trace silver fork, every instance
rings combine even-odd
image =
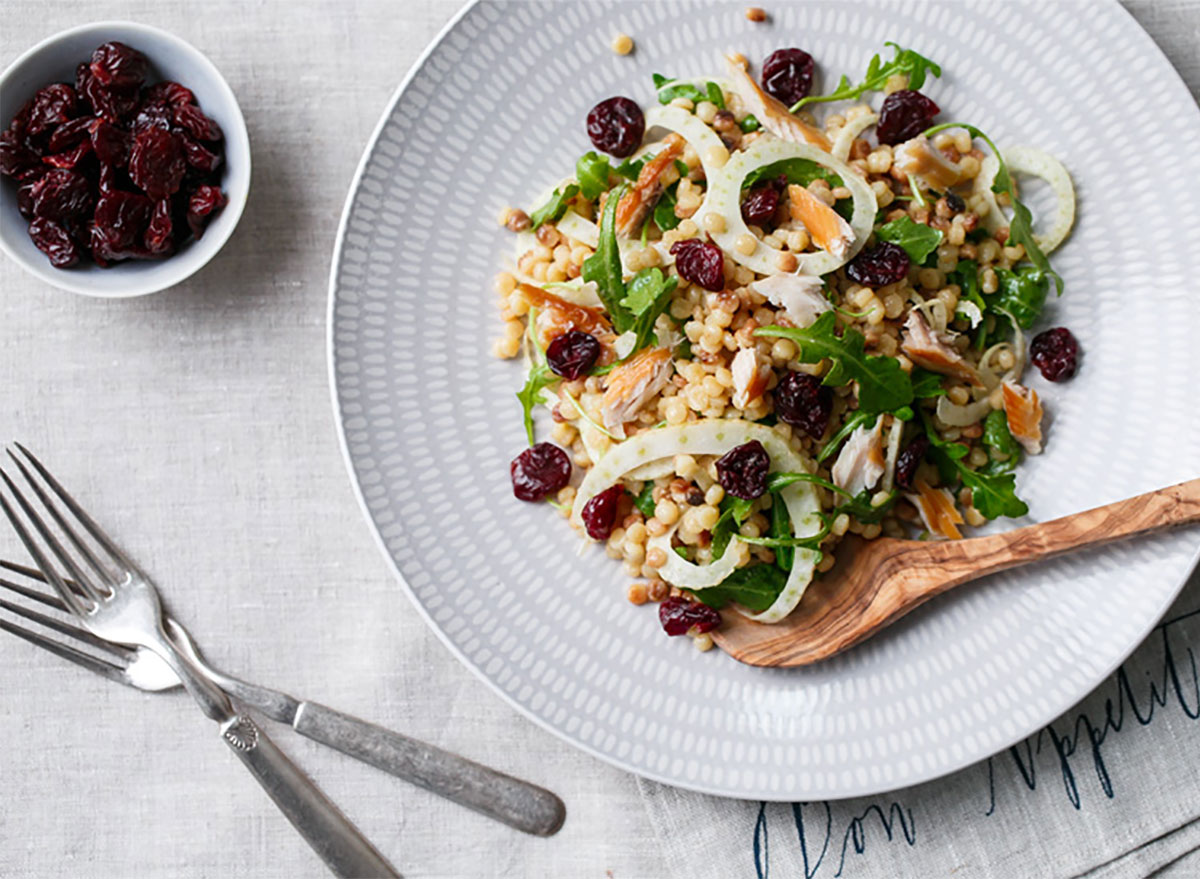
[[[227,696],[186,653],[176,648],[163,629],[162,608],[154,583],[105,533],[28,450],[16,443],[19,455],[10,448],[8,453],[59,531],[76,552],[72,555],[6,472],[0,469],[0,477],[37,534],[36,538],[1,492],[0,505],[19,537],[58,596],[92,634],[104,640],[149,649],[169,665],[205,714],[219,724],[220,735],[313,849],[338,876],[399,877],[398,873],[331,801],[287,758],[247,715],[236,712]],[[49,556],[53,555],[81,592],[72,591]],[[107,565],[99,559],[98,550],[108,557]],[[92,539],[88,542],[80,535],[80,528]],[[34,478],[28,463],[42,480]]]
[[[438,748],[311,701],[301,701],[287,694],[249,683],[219,671],[206,661],[189,633],[166,612],[163,619],[169,639],[229,695],[278,722],[291,725],[300,734],[523,831],[539,835],[554,834],[566,818],[563,802],[550,791]],[[127,648],[101,640],[85,630],[0,598],[0,608],[101,650],[102,659],[0,619],[1,628],[115,681],[147,691],[158,692],[180,687],[180,680],[158,656],[144,648]],[[68,610],[58,598],[0,576],[0,587],[57,610]],[[0,568],[44,584],[46,578],[34,569],[0,559]]]

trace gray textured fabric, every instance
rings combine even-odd
[[[400,595],[369,537],[348,484],[330,415],[324,358],[325,286],[336,223],[357,159],[395,83],[458,4],[420,0],[297,3],[161,0],[6,0],[0,32],[0,67],[46,35],[84,21],[120,17],[162,26],[200,47],[223,72],[242,102],[254,148],[252,195],[238,231],[215,262],[178,289],[137,302],[94,302],[46,288],[0,258],[0,410],[8,434],[31,442],[154,574],[214,660],[253,677],[327,702],[553,787],[568,801],[569,822],[551,841],[524,837],[293,736],[279,738],[409,877],[536,876],[754,876],[757,805],[719,801],[646,785],[644,810],[635,780],[570,748],[517,715],[452,659]],[[149,696],[117,688],[6,637],[0,639],[0,875],[7,877],[295,877],[324,875],[321,867],[183,696]],[[814,861],[793,871],[782,858],[796,852],[797,826],[790,806],[768,807],[765,817],[773,876],[832,876],[846,844],[845,875],[1024,875],[1197,876],[1198,789],[1193,657],[1200,630],[1193,617],[1170,630],[1181,686],[1146,727],[1130,722],[1100,747],[1114,795],[1108,798],[1086,740],[1068,762],[1081,805],[1075,810],[1051,744],[1036,756],[1036,789],[1030,790],[1012,753],[994,757],[995,810],[989,818],[988,764],[886,799],[909,811],[888,811],[891,843],[877,815],[837,804],[826,861],[814,864],[825,820],[821,803],[801,808]],[[1200,82],[1200,1],[1143,0],[1128,4],[1196,89]],[[1005,860],[961,862],[987,826],[1002,827],[1014,853]],[[1151,640],[1129,677],[1144,708],[1149,684],[1136,670],[1164,671],[1166,647]],[[1101,718],[1113,681],[1077,711]],[[1200,608],[1200,586],[1194,582],[1174,614]],[[0,533],[0,555],[18,554],[9,535]],[[898,853],[937,855],[905,865]]]

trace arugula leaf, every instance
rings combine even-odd
[[[941,69],[938,64],[910,49],[906,49],[890,41],[884,44],[894,48],[894,57],[886,63],[882,62],[879,54],[873,55],[862,82],[853,86],[844,74],[836,88],[831,94],[820,96],[808,96],[798,101],[789,110],[794,113],[807,104],[857,98],[865,92],[881,90],[893,74],[907,74],[909,78],[908,89],[919,90],[930,72],[936,77],[941,77]]]
[[[978,263],[973,260],[958,260],[954,270],[947,275],[948,283],[956,284],[960,287],[959,306],[956,310],[956,315],[972,320],[973,326],[976,330],[975,343],[978,350],[984,350],[988,331],[982,320],[987,314],[988,306],[981,292]],[[979,321],[977,327],[971,314],[961,306],[968,303],[979,311]]]
[[[861,425],[872,425],[878,414],[859,409],[847,418],[843,425],[820,451],[816,459],[816,463],[822,463],[836,453],[842,442],[856,429]]]
[[[854,329],[846,328],[841,338],[834,334],[837,318],[835,311],[824,312],[809,328],[762,327],[754,331],[756,336],[784,337],[798,345],[800,362],[814,363],[828,357],[833,363],[823,381],[824,385],[841,386],[852,380],[858,382],[859,409],[874,413],[888,411],[909,404],[913,398],[912,383],[896,358],[879,355],[865,355],[865,337]]]
[[[992,410],[984,420],[982,442],[989,450],[992,459],[984,471],[991,475],[1002,474],[1012,472],[1020,461],[1022,456],[1022,448],[1012,435],[1007,423],[1007,416],[1003,410]],[[1002,461],[996,453],[1006,456]]]
[[[644,484],[642,491],[634,498],[634,505],[647,519],[652,518],[655,514],[656,505],[653,499],[652,494],[654,487],[654,480],[647,480]]]
[[[1010,198],[1013,214],[1009,226],[1009,242],[1023,245],[1029,261],[1046,276],[1054,279],[1058,296],[1062,295],[1064,284],[1063,279],[1051,267],[1049,260],[1034,239],[1032,213],[1017,196],[1009,169],[1001,153],[991,139],[977,127],[965,123],[951,122],[931,127],[922,133],[927,137],[952,127],[962,128],[972,135],[985,141],[991,149],[999,164],[999,168],[994,179],[992,187],[993,192],[1007,194]]]
[[[743,118],[739,124],[740,129],[745,133],[756,131],[761,127],[761,123],[753,114],[749,114]]]
[[[721,558],[733,536],[749,516],[752,508],[753,501],[749,501],[727,494],[722,500],[719,506],[720,515],[711,532],[712,560],[717,560]]]
[[[948,392],[941,385],[942,376],[938,374],[920,367],[914,367],[910,375],[910,381],[912,382],[914,399],[933,398],[944,395]]]
[[[663,232],[673,229],[682,221],[676,216],[674,208],[677,202],[676,192],[678,184],[674,184],[663,192],[655,206],[653,213],[653,218],[656,226]]]
[[[1030,329],[1042,311],[1049,286],[1046,276],[1036,266],[1026,266],[1015,270],[1003,269],[995,269],[999,283],[999,289],[991,304],[992,310],[1005,313],[1023,329]]]
[[[626,178],[631,181],[636,181],[643,166],[654,157],[648,154],[637,159],[627,158],[614,169],[617,174]]]
[[[993,473],[971,470],[963,461],[969,451],[965,444],[943,441],[938,435],[927,415],[922,413],[926,432],[931,444],[929,454],[936,465],[944,482],[952,483],[956,480],[972,490],[972,503],[979,512],[990,520],[1004,516],[1016,518],[1028,514],[1028,506],[1015,494],[1015,476],[1011,474]]]
[[[530,446],[535,445],[533,414],[533,408],[539,403],[541,391],[551,384],[558,381],[559,377],[550,370],[544,353],[537,342],[536,334],[531,328],[530,337],[534,352],[533,361],[525,385],[516,395],[523,407],[523,421]],[[531,310],[529,317],[529,324],[532,329],[536,322],[536,310]]]
[[[546,222],[557,221],[566,211],[567,203],[580,192],[580,187],[575,184],[569,184],[561,192],[556,187],[547,203],[535,210],[530,216],[531,228],[536,229]]]
[[[667,77],[655,72],[652,77],[659,102],[664,105],[669,104],[672,100],[682,97],[697,103],[706,100],[714,104],[720,109],[725,109],[724,97],[720,86],[711,81],[706,82],[703,91],[694,84]]]
[[[877,238],[897,245],[904,249],[913,263],[919,265],[939,246],[943,239],[943,232],[924,224],[916,223],[907,214],[876,229]]]
[[[604,191],[608,188],[608,178],[611,170],[608,158],[599,155],[594,151],[589,151],[578,159],[576,165],[576,174],[582,194],[589,200],[594,200]]]
[[[626,294],[619,248],[615,233],[615,217],[618,204],[627,187],[623,185],[609,192],[601,218],[598,243],[594,254],[584,259],[581,275],[585,282],[596,281],[599,298],[607,311],[617,334],[622,334],[632,327],[635,318],[622,304]]]
[[[788,575],[776,565],[756,564],[736,569],[718,585],[693,591],[697,600],[718,609],[731,602],[736,602],[755,612],[761,612],[770,607],[784,588]]]
[[[821,486],[845,497],[851,497],[845,490],[831,482],[813,474],[801,472],[785,472],[772,473],[768,479],[767,490],[773,493],[778,492],[796,482],[803,481]]]
[[[777,496],[772,499],[770,528],[769,526],[768,537],[779,539],[788,537],[792,533],[790,515],[782,498]],[[794,551],[792,547],[781,546],[776,549],[775,556],[776,565],[783,571],[790,571],[794,562]]]
[[[746,189],[763,180],[773,180],[783,174],[789,183],[806,187],[817,179],[825,179],[832,186],[841,186],[843,182],[839,175],[826,167],[810,159],[800,158],[790,158],[781,160],[756,168],[746,175],[742,183],[742,188]]]
[[[653,328],[657,319],[668,307],[678,282],[676,277],[665,277],[660,268],[641,269],[628,284],[628,296],[621,303],[635,318],[631,328],[636,334],[636,342],[630,354],[640,350],[652,341],[654,334]]]
[[[835,518],[843,512],[856,519],[863,524],[872,524],[880,522],[891,509],[899,493],[894,489],[886,501],[877,506],[872,503],[873,494],[869,489],[865,489],[847,502],[837,506],[828,515],[831,519]]]

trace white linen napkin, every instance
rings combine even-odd
[[[1071,711],[1010,749],[942,779],[876,797],[785,804],[746,802],[705,796],[640,780],[640,791],[674,876],[770,879],[891,879],[895,877],[1088,877],[1094,879],[1155,876],[1200,877],[1200,591],[1200,571],[1148,639],[1120,669]]]

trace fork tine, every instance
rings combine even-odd
[[[0,506],[12,525],[22,543],[30,553],[37,565],[64,602],[74,613],[85,617],[90,611],[75,594],[65,584],[5,497],[0,492]],[[28,504],[4,471],[0,468],[0,475],[27,513],[31,513]],[[35,523],[40,522],[36,516],[32,516]]]
[[[117,682],[126,683],[123,668],[83,652],[34,632],[0,619],[0,628],[22,639],[92,671],[104,677]]]
[[[42,503],[44,509],[48,511],[59,527],[76,549],[95,570],[102,582],[109,587],[116,585],[116,581],[105,567],[96,557],[89,546],[78,537],[75,530],[64,518],[58,507],[47,495],[39,482],[35,480],[23,462],[10,450],[6,451]]]
[[[132,658],[134,651],[103,639],[82,628],[74,626],[28,608],[0,599],[0,608],[14,614],[104,651],[119,659],[127,661]]]
[[[71,609],[62,602],[59,598],[19,584],[4,578],[0,578],[0,588],[5,588],[24,597],[41,603],[67,613],[72,613]]]
[[[14,441],[13,445],[19,450],[92,537],[110,556],[128,572],[143,575],[139,568],[124,552],[100,527],[95,521],[62,486],[40,461],[21,443]]]
[[[18,502],[26,516],[40,535],[42,539],[84,592],[87,598],[97,605],[101,602],[101,597],[98,591],[46,524],[7,473],[0,469],[0,476]],[[68,590],[53,566],[47,566],[48,560],[43,558],[35,559],[48,578],[59,578],[56,587],[61,583],[63,589]],[[48,499],[39,491],[44,502]]]

